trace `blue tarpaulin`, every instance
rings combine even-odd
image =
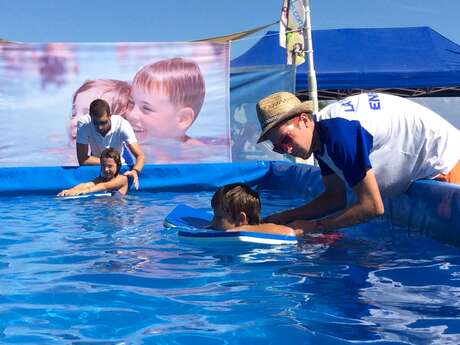
[[[454,87],[460,86],[460,46],[428,27],[409,27],[405,28],[357,29],[314,30],[312,34],[318,89],[353,89]],[[245,53],[231,61],[231,67],[286,64],[286,50],[279,46],[278,32],[270,31]],[[296,91],[307,89],[307,63],[297,66],[296,81]]]

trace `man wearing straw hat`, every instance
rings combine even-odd
[[[347,98],[329,105],[316,114],[312,112],[312,102],[302,102],[294,95],[288,92],[279,92],[262,99],[257,105],[257,112],[262,131],[258,142],[269,141],[273,144],[273,151],[305,159],[313,154],[319,164],[325,191],[306,205],[269,216],[266,221],[281,224],[285,224],[295,221],[291,226],[307,231],[312,230],[327,230],[350,226],[367,220],[384,213],[383,196],[393,196],[403,193],[414,180],[425,178],[460,184],[460,131],[434,112],[418,104],[403,98],[385,94],[365,93]],[[350,187],[356,196],[356,202],[347,206],[346,185]]]

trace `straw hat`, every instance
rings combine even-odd
[[[262,132],[257,142],[259,143],[268,139],[266,137],[268,132],[276,126],[302,113],[313,113],[313,104],[311,101],[301,102],[294,94],[287,92],[278,92],[266,97],[258,102],[256,107],[258,119],[262,129]]]

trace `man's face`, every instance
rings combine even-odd
[[[111,125],[110,116],[105,113],[104,114],[97,116],[91,116],[91,118],[92,122],[95,127],[97,132],[98,132],[103,136],[104,136],[108,133],[111,128]]]
[[[268,134],[268,139],[273,145],[273,151],[282,154],[286,154],[303,159],[308,159],[312,153],[312,143],[314,126],[314,122],[306,114],[302,114],[272,129]]]

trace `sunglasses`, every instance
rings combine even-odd
[[[94,126],[99,127],[103,127],[107,126],[110,122],[110,120],[100,121],[94,120],[92,121],[94,125]]]
[[[300,117],[297,117],[297,118],[293,120],[296,122],[292,122],[287,126],[288,128],[286,132],[280,135],[278,142],[273,144],[273,146],[272,151],[273,151],[280,154],[285,154],[291,146],[292,146],[293,142],[291,135],[291,131],[296,124],[297,126],[300,120]]]

